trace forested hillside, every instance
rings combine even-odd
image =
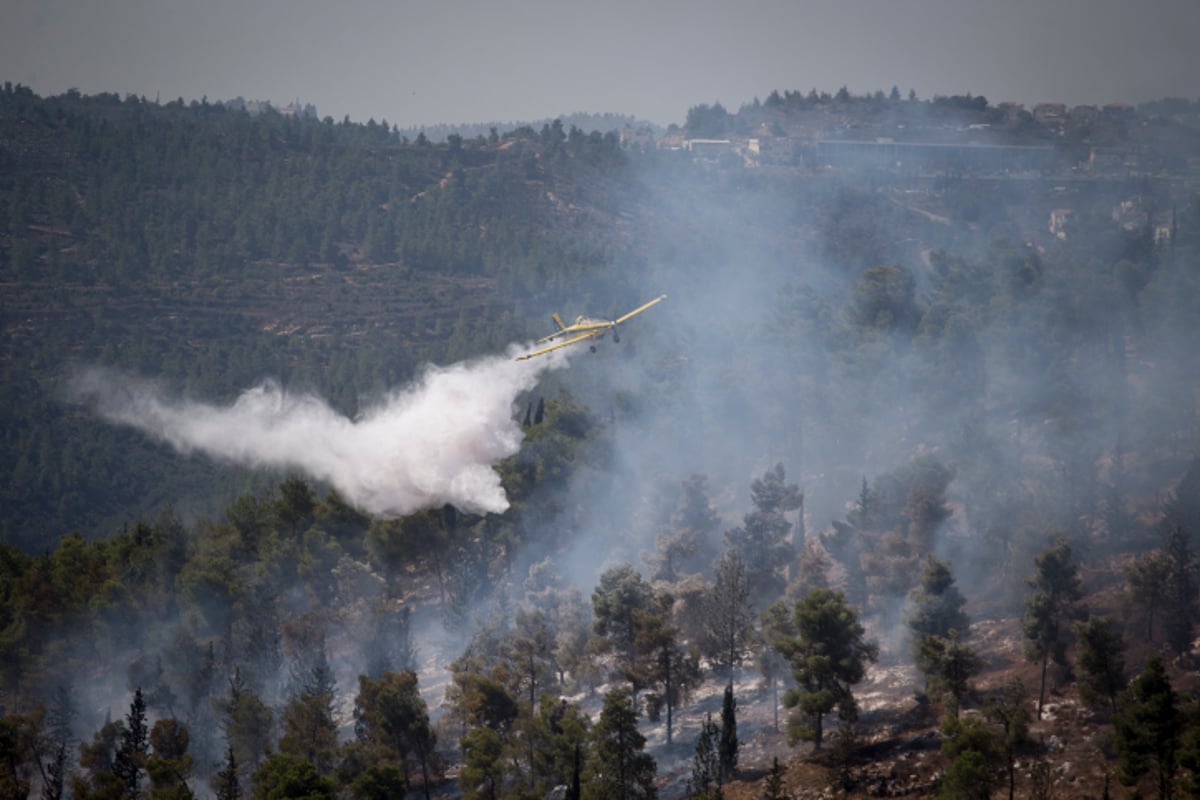
[[[134,98],[65,96],[43,100],[10,85],[0,97],[0,206],[3,216],[3,451],[3,538],[36,549],[74,528],[95,535],[170,503],[212,511],[254,480],[245,474],[216,474],[201,463],[164,462],[146,443],[81,418],[60,403],[63,371],[73,363],[98,363],[125,368],[196,395],[224,399],[265,376],[314,388],[350,414],[361,399],[401,383],[424,361],[445,362],[498,348],[525,331],[525,300],[599,270],[612,213],[595,214],[581,227],[546,195],[562,179],[566,198],[586,179],[602,197],[619,196],[625,164],[613,138],[524,129],[502,141],[408,143],[379,125],[338,124],[271,113],[256,117],[206,103],[156,105]]]
[[[1107,736],[1072,793],[1099,796],[1102,778],[1150,788],[1154,746],[1180,745],[1171,780],[1199,775],[1197,710],[1169,688],[1194,684],[1200,419],[1200,198],[1190,172],[1087,173],[1087,137],[1066,141],[1043,171],[817,162],[817,148],[787,164],[654,146],[553,124],[468,140],[408,140],[386,126],[238,112],[219,105],[71,94],[47,99],[8,85],[0,97],[1,446],[0,642],[5,791],[88,797],[271,794],[278,786],[363,798],[440,791],[476,797],[563,796],[716,796],[782,796],[781,771],[738,752],[737,709],[768,708],[744,733],[781,748],[812,742],[832,784],[859,794],[904,791],[976,797],[1011,781],[1033,791],[1054,748],[1035,739],[1067,735],[1047,706],[1079,702],[1088,736]],[[546,333],[549,312],[618,315],[664,292],[670,297],[590,352],[569,352],[513,403],[521,449],[496,466],[509,510],[479,515],[448,505],[401,516],[371,516],[310,476],[235,467],[105,422],[67,390],[75,370],[96,365],[179,398],[222,406],[265,379],[324,398],[350,421],[436,364],[470,363]],[[731,114],[696,108],[688,124],[787,132],[819,121],[932,119],[965,131],[994,115],[985,102],[955,103],[790,95]],[[1136,733],[1155,703],[1171,707],[1175,726],[1156,745]],[[904,676],[882,700],[858,701],[854,686]],[[871,759],[895,746],[916,764],[889,775]],[[1030,118],[1018,120],[1020,140],[1057,141]],[[1157,121],[1174,154],[1190,128]]]

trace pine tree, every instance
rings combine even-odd
[[[671,622],[674,599],[669,593],[663,593],[654,598],[654,608],[647,610],[635,610],[634,617],[636,631],[635,646],[645,657],[645,666],[642,678],[647,684],[662,690],[655,695],[657,707],[665,706],[667,714],[667,744],[672,743],[674,710],[687,699],[692,689],[700,680],[699,654],[693,649],[685,649],[681,642],[680,629]]]
[[[1198,615],[1197,604],[1196,557],[1190,546],[1190,538],[1182,525],[1174,525],[1170,530],[1164,550],[1168,565],[1164,590],[1164,628],[1168,645],[1178,658],[1190,651]]]
[[[970,622],[963,609],[966,601],[957,587],[948,562],[941,561],[930,555],[926,558],[919,588],[910,593],[912,609],[905,622],[913,634],[914,648],[918,648],[922,637],[928,635],[948,637],[951,630],[956,630],[961,641],[967,638]]]
[[[1016,763],[1016,750],[1028,740],[1029,712],[1027,706],[1027,693],[1025,687],[1019,678],[1013,678],[1000,692],[988,698],[984,705],[984,714],[987,719],[1001,727],[1001,743],[1007,771],[1009,800],[1013,800],[1015,791]]]
[[[1086,621],[1078,622],[1073,627],[1078,644],[1076,654],[1079,694],[1084,701],[1093,705],[1100,701],[1106,701],[1112,711],[1116,711],[1118,694],[1126,685],[1124,656],[1125,642],[1120,633],[1116,630],[1112,619],[1107,617],[1089,617]]]
[[[70,744],[73,740],[72,725],[77,714],[74,699],[70,690],[65,685],[60,685],[55,688],[47,713],[47,743],[51,749],[51,756],[46,768],[46,779],[42,788],[42,800],[60,800],[64,796],[71,763],[71,749]]]
[[[422,788],[426,798],[430,797],[430,785],[441,766],[436,751],[436,733],[430,723],[427,706],[418,689],[418,676],[414,670],[405,670],[399,673],[387,671],[376,681],[364,675],[359,677],[359,691],[355,707],[356,728],[359,741],[384,750],[405,768],[405,784],[412,784],[409,775],[409,762],[415,762],[421,773]]]
[[[177,719],[169,717],[157,720],[150,732],[150,741],[153,753],[149,758],[146,765],[150,780],[150,800],[190,800],[193,796],[188,784],[195,759],[188,753],[190,738],[187,727]]]
[[[68,761],[66,746],[64,742],[59,742],[54,748],[50,760],[46,766],[46,773],[41,795],[43,800],[61,800],[64,793]]]
[[[564,800],[582,800],[582,777],[583,767],[582,742],[576,740],[573,750],[573,756],[571,778],[571,783],[565,796]]]
[[[736,709],[736,701],[734,697],[732,684],[727,684],[724,691],[721,714],[721,727],[718,751],[720,768],[720,781],[722,785],[732,779],[737,769],[739,744],[737,732]]]
[[[1155,616],[1157,612],[1163,608],[1170,565],[1166,555],[1162,550],[1156,549],[1142,555],[1125,566],[1124,573],[1129,598],[1133,604],[1143,609],[1146,617],[1146,642],[1153,642]]]
[[[995,736],[979,718],[971,717],[964,720],[948,719],[943,731],[942,752],[951,759],[944,774],[936,796],[950,800],[988,800],[996,780],[996,770],[999,753],[998,743]]]
[[[638,615],[652,610],[654,605],[654,590],[637,570],[625,563],[610,568],[603,573],[591,597],[593,611],[595,616],[594,632],[603,639],[607,649],[616,654],[622,671],[636,693],[641,687],[644,675],[643,650],[639,648],[638,636],[639,626]]]
[[[657,795],[654,781],[657,768],[654,757],[644,752],[645,738],[637,729],[637,715],[629,692],[622,687],[606,694],[599,719],[592,731],[592,746],[588,766],[588,779],[583,786],[583,800],[653,800]]]
[[[141,777],[147,760],[149,743],[149,733],[146,723],[146,707],[141,689],[137,688],[135,692],[121,737],[121,743],[114,756],[113,770],[124,784],[129,800],[139,800]]]
[[[1027,582],[1032,590],[1026,599],[1023,624],[1026,641],[1026,652],[1030,660],[1040,661],[1041,667],[1037,710],[1040,718],[1044,702],[1047,668],[1052,657],[1057,665],[1066,663],[1066,636],[1071,619],[1075,616],[1075,604],[1082,595],[1082,589],[1069,544],[1060,538],[1055,545],[1045,550],[1035,558],[1035,575]]]
[[[783,569],[792,561],[792,549],[786,540],[792,527],[784,515],[801,507],[803,496],[797,484],[788,484],[782,463],[752,482],[751,493],[755,510],[744,516],[742,525],[726,532],[724,536],[727,545],[741,557],[751,591],[751,602],[763,608],[779,596],[785,584]]]
[[[1149,659],[1143,671],[1133,681],[1123,696],[1113,721],[1118,760],[1117,775],[1122,784],[1129,786],[1135,785],[1139,778],[1153,769],[1160,800],[1171,797],[1177,765],[1177,750],[1182,721],[1176,702],[1176,698],[1160,657],[1155,653]]]
[[[842,719],[853,720],[858,713],[851,687],[865,677],[866,665],[878,658],[878,645],[866,639],[864,627],[859,623],[857,613],[847,604],[843,593],[826,589],[815,589],[795,606],[796,636],[781,637],[776,646],[790,661],[797,688],[789,690],[783,699],[786,707],[798,709],[789,722],[789,739],[811,739],[820,750],[824,717],[836,709]]]
[[[221,719],[221,725],[227,741],[236,751],[243,778],[247,778],[257,767],[273,737],[274,716],[271,708],[265,704],[257,694],[248,688],[239,668],[235,668],[234,674],[230,677],[228,695],[216,703]]]
[[[1192,797],[1200,796],[1200,696],[1192,695],[1182,705],[1181,712],[1183,729],[1178,752],[1178,763],[1188,771],[1182,779],[1185,791]]]
[[[959,641],[956,631],[951,630],[947,637],[927,635],[921,641],[922,645],[918,655],[918,661],[925,672],[931,693],[950,698],[952,715],[957,719],[962,702],[970,688],[970,680],[983,668],[982,660],[973,648]]]
[[[831,737],[831,745],[827,760],[829,786],[836,791],[847,793],[853,788],[853,759],[858,740],[855,728],[855,724],[852,720],[842,719]]]
[[[948,563],[928,555],[926,559],[920,586],[910,594],[912,609],[909,613],[906,622],[913,636],[913,661],[925,676],[927,690],[949,696],[953,702],[953,714],[957,716],[960,703],[967,689],[967,682],[982,666],[977,655],[963,642],[969,635],[969,620],[963,610],[965,599],[956,586]]]
[[[717,747],[720,734],[720,729],[710,714],[706,713],[697,742],[691,769],[691,777],[688,782],[686,792],[688,798],[699,800],[717,800],[721,797],[720,780],[721,769]]]
[[[784,772],[776,755],[773,759],[772,766],[767,776],[761,800],[785,800],[786,797],[784,785]]]
[[[761,615],[756,662],[760,672],[766,680],[771,693],[771,700],[773,727],[774,731],[779,731],[779,699],[778,695],[780,680],[787,675],[788,662],[780,651],[778,644],[795,636],[794,617],[783,600],[775,602]]]
[[[703,599],[704,619],[702,651],[718,669],[723,671],[728,682],[732,683],[735,668],[742,663],[749,651],[749,642],[754,615],[750,602],[750,588],[745,564],[735,550],[727,550],[714,565],[715,580],[712,588]]]
[[[232,745],[227,745],[223,768],[213,777],[212,784],[217,800],[241,800],[242,796],[237,762]]]

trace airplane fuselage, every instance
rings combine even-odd
[[[525,360],[542,354],[578,343],[587,342],[591,344],[590,349],[595,352],[594,342],[602,338],[611,330],[613,334],[613,343],[619,342],[618,327],[627,320],[666,299],[665,293],[615,320],[593,318],[582,315],[577,316],[573,324],[565,325],[557,313],[552,314],[552,319],[558,327],[557,331],[538,340],[537,345],[561,339],[565,339],[558,343],[516,357],[516,360]]]

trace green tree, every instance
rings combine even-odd
[[[334,800],[336,793],[333,783],[329,778],[320,775],[313,764],[298,756],[277,753],[266,758],[255,772],[253,778],[252,800]]]
[[[1154,653],[1123,695],[1113,720],[1114,740],[1118,755],[1117,776],[1123,785],[1134,786],[1143,775],[1153,771],[1160,800],[1171,797],[1178,764],[1177,752],[1182,720],[1171,685],[1160,657]]]
[[[853,323],[864,328],[887,331],[909,332],[914,330],[921,316],[915,295],[915,281],[911,271],[900,265],[866,268],[852,290],[852,301],[847,313]]]
[[[350,795],[357,800],[403,800],[407,795],[406,790],[407,786],[402,769],[397,764],[386,762],[371,763],[360,771],[350,785]]]
[[[938,560],[931,554],[926,557],[919,587],[909,594],[912,606],[905,623],[913,635],[914,649],[919,648],[921,637],[928,635],[947,638],[951,630],[958,631],[960,638],[966,640],[970,622],[964,610],[966,600],[957,587],[948,562]]]
[[[137,800],[141,793],[141,782],[149,752],[149,732],[146,722],[146,708],[141,689],[137,688],[134,694],[121,736],[120,744],[114,755],[113,772],[123,781],[127,795],[130,800]]]
[[[784,771],[777,756],[773,758],[772,767],[768,773],[760,800],[786,800],[784,781]]]
[[[426,704],[418,692],[416,673],[410,669],[400,673],[386,672],[378,679],[359,676],[359,691],[355,705],[356,732],[359,740],[394,756],[395,760],[404,765],[405,785],[409,784],[409,763],[413,761],[420,770],[423,790],[426,798],[430,797],[431,783],[439,767],[435,751],[436,736],[430,722]]]
[[[689,574],[699,572],[710,564],[714,555],[713,550],[720,524],[720,518],[712,507],[706,475],[695,474],[690,476],[681,483],[673,509],[667,519],[658,521],[655,526],[658,530],[655,537],[656,551],[646,559],[652,570],[651,579],[675,582]],[[655,507],[671,507],[669,503]]]
[[[1124,571],[1127,592],[1132,603],[1143,610],[1146,618],[1146,642],[1153,641],[1156,612],[1162,608],[1166,601],[1166,591],[1170,569],[1170,562],[1163,550],[1155,549],[1136,558],[1125,566]]]
[[[503,641],[502,646],[518,685],[528,702],[527,711],[532,714],[536,706],[536,700],[542,690],[554,682],[556,676],[554,656],[555,637],[549,616],[540,609],[528,610],[522,609],[517,612],[513,631]]]
[[[460,664],[457,660],[453,666],[453,684],[447,693],[447,698],[454,713],[469,727],[483,725],[503,733],[508,731],[521,713],[521,706],[508,687],[511,677],[502,666],[496,666],[486,675],[473,670],[476,665]]]
[[[66,790],[69,765],[69,757],[66,744],[62,742],[52,744],[51,759],[46,763],[42,794],[42,800],[61,800]]]
[[[1110,617],[1090,617],[1074,624],[1074,632],[1077,643],[1076,660],[1079,694],[1085,702],[1094,705],[1099,702],[1107,702],[1110,711],[1116,711],[1118,695],[1126,685],[1124,654],[1126,647],[1124,640]]]
[[[910,593],[911,606],[906,623],[913,636],[913,661],[925,676],[928,690],[949,695],[953,702],[953,711],[956,716],[970,677],[982,666],[964,641],[969,634],[969,620],[964,611],[965,599],[954,584],[949,564],[930,555],[926,557],[920,586]]]
[[[861,568],[874,603],[879,603],[881,612],[889,619],[895,619],[900,604],[893,602],[905,596],[917,585],[922,573],[921,555],[933,550],[937,532],[951,514],[946,492],[954,472],[932,458],[922,456],[880,477],[872,491],[865,486],[857,508],[847,515],[850,531],[860,541],[853,549],[858,550]],[[933,575],[932,580],[944,580],[942,575]]]
[[[574,787],[574,793],[567,794],[578,800],[582,775],[582,758],[588,739],[589,720],[577,704],[546,694],[541,697],[538,713],[531,718],[518,721],[519,733],[531,740],[528,749],[532,754],[529,765],[530,789],[549,794],[557,786]]]
[[[605,571],[591,597],[593,611],[595,619],[594,628],[596,635],[602,638],[608,651],[615,653],[620,662],[626,678],[630,680],[635,694],[640,687],[641,663],[642,652],[637,643],[637,612],[653,608],[654,590],[630,564],[620,564]]]
[[[235,669],[234,675],[230,678],[228,694],[216,703],[221,719],[221,723],[227,742],[233,749],[243,778],[257,767],[273,742],[274,716],[272,709],[264,703],[258,695],[247,687],[239,669]]]
[[[656,694],[647,697],[650,719],[657,719],[657,708],[665,706],[667,715],[666,734],[668,743],[673,741],[674,710],[686,700],[694,686],[699,683],[701,674],[698,653],[683,646],[680,629],[672,621],[672,612],[675,600],[668,592],[656,596],[652,609],[634,611],[634,619],[637,630],[635,643],[638,650],[644,654],[644,672],[638,682],[656,688]]]
[[[653,757],[644,752],[645,738],[637,729],[637,715],[629,692],[624,689],[614,689],[605,695],[603,707],[599,719],[591,732],[591,750],[587,765],[587,778],[583,786],[583,800],[653,800],[657,795],[654,781],[657,768]]]
[[[733,683],[735,668],[741,664],[750,652],[750,638],[753,633],[754,612],[750,604],[750,585],[744,562],[735,550],[727,550],[714,565],[714,584],[702,601],[704,626],[701,650],[716,667],[723,672],[727,682]]]
[[[87,771],[87,779],[73,773],[71,780],[71,796],[78,798],[88,798],[92,800],[116,800],[127,797],[127,788],[124,780],[115,770],[115,757],[124,735],[124,724],[119,721],[108,721],[93,735],[91,743],[80,743],[80,766]]]
[[[771,697],[773,729],[779,731],[779,684],[787,675],[789,663],[780,650],[780,643],[796,636],[794,614],[785,601],[781,600],[775,602],[763,612],[760,618],[756,644],[756,665],[769,686]]]
[[[73,691],[68,685],[60,684],[54,688],[46,712],[46,730],[44,740],[49,751],[42,791],[42,800],[60,800],[65,794],[75,736],[72,731],[73,724],[78,714],[77,703]]]
[[[828,784],[833,791],[847,794],[853,787],[853,759],[858,740],[854,720],[842,719],[830,738],[831,744],[826,760]]]
[[[468,800],[498,800],[504,790],[507,767],[503,739],[497,731],[486,726],[481,726],[471,730],[461,741],[463,752],[463,762],[459,779],[460,787]]]
[[[364,670],[369,676],[377,678],[389,669],[393,671],[416,668],[417,660],[417,649],[412,638],[411,610],[408,606],[387,602],[378,602],[372,610],[369,628],[374,631],[374,637],[369,639],[364,646]]]
[[[922,638],[918,659],[923,666],[931,693],[949,698],[952,715],[957,719],[963,701],[970,689],[970,680],[982,670],[982,660],[976,651],[968,645],[959,641],[957,632],[952,629],[947,637],[927,635]]]
[[[281,715],[282,735],[279,742],[279,751],[284,754],[297,756],[314,764],[320,774],[327,775],[332,771],[337,747],[337,725],[333,717],[334,696],[332,689],[309,686],[301,689],[286,705]]]
[[[1177,757],[1178,763],[1188,771],[1182,779],[1186,790],[1193,797],[1200,796],[1200,696],[1193,695],[1185,700],[1180,710],[1182,719],[1182,730]]]
[[[1189,535],[1181,524],[1170,528],[1164,550],[1167,561],[1167,572],[1164,590],[1164,629],[1168,645],[1178,658],[1190,651],[1198,612],[1197,606],[1198,586],[1196,578],[1196,557],[1191,548]]]
[[[1026,598],[1023,622],[1027,656],[1041,665],[1037,708],[1039,720],[1043,709],[1048,664],[1053,657],[1056,664],[1066,664],[1067,635],[1070,623],[1076,613],[1076,604],[1082,595],[1081,584],[1069,544],[1062,538],[1035,557],[1035,573],[1027,582],[1031,590]]]
[[[275,512],[280,522],[293,537],[298,536],[311,521],[317,506],[316,494],[304,479],[292,475],[279,485],[279,496],[275,502]]]
[[[988,800],[995,785],[999,755],[995,736],[980,719],[971,717],[961,720],[950,719],[944,728],[942,751],[950,760],[938,788],[937,796],[949,800]]]
[[[821,746],[824,717],[836,710],[843,720],[854,720],[858,713],[851,687],[865,677],[866,666],[878,658],[878,645],[866,639],[865,630],[858,620],[857,613],[847,604],[843,593],[827,589],[815,589],[794,606],[796,636],[781,638],[776,645],[790,662],[796,686],[785,694],[784,705],[797,710],[788,724],[789,738],[812,740],[818,750]]]
[[[28,797],[35,771],[42,769],[41,748],[44,710],[38,709],[28,713],[10,712],[0,717],[0,774],[0,788],[6,797],[23,798]],[[87,745],[82,745],[83,751],[87,755]],[[113,735],[114,740],[118,731],[114,730]]]
[[[686,118],[685,126],[690,135],[695,138],[718,138],[726,135],[731,124],[730,116],[721,103],[717,102],[712,105],[702,104],[689,108]]]
[[[1027,742],[1030,717],[1027,705],[1027,691],[1019,678],[1014,678],[1000,691],[992,695],[985,701],[983,710],[986,718],[1000,727],[1000,742],[1006,767],[1009,800],[1013,800],[1017,767],[1016,753]]]
[[[146,763],[151,785],[149,797],[153,800],[191,800],[193,794],[188,784],[192,774],[193,758],[188,752],[190,739],[187,727],[173,717],[157,720],[151,729],[149,738],[152,752]]]
[[[717,741],[720,735],[719,727],[710,714],[706,714],[697,741],[691,767],[691,775],[687,783],[686,797],[701,800],[718,800],[722,797],[720,776],[721,770],[717,748]]]
[[[732,684],[727,684],[723,693],[720,736],[718,744],[718,757],[720,769],[720,783],[723,784],[732,780],[737,768],[739,757],[739,743],[737,731],[736,702],[734,697]]]
[[[217,800],[241,800],[242,796],[241,784],[238,765],[232,745],[227,745],[224,763],[221,769],[212,777],[212,786]]]
[[[724,536],[727,546],[736,552],[743,562],[752,604],[762,609],[782,593],[785,583],[784,569],[792,562],[792,548],[787,540],[793,526],[784,515],[803,507],[803,495],[797,484],[788,484],[783,464],[778,464],[751,482],[751,494],[754,510],[744,516],[742,525],[725,532]]]

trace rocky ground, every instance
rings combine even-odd
[[[941,754],[940,708],[918,700],[924,680],[908,659],[905,644],[885,646],[879,662],[870,668],[867,679],[853,688],[861,710],[849,791],[832,790],[827,751],[815,754],[810,744],[789,745],[786,734],[787,709],[777,706],[755,670],[744,668],[735,681],[740,752],[736,779],[724,787],[725,800],[756,800],[761,797],[773,759],[778,758],[784,769],[787,798],[820,798],[929,797],[935,792],[947,759]],[[1014,796],[1063,799],[1104,797],[1107,782],[1109,796],[1131,796],[1134,789],[1121,786],[1116,779],[1111,725],[1106,714],[1083,705],[1072,681],[1059,679],[1051,670],[1042,717],[1031,724],[1028,745],[1018,754]],[[640,728],[658,765],[660,799],[684,798],[698,735],[706,713],[719,720],[724,680],[710,679],[700,686],[674,718],[672,742],[667,742],[665,719],[642,721]],[[985,695],[1004,687],[1014,676],[1028,688],[1030,715],[1036,714],[1039,667],[1025,659],[1020,621],[1016,615],[998,612],[990,619],[979,612],[969,638],[985,664],[961,713],[975,716]],[[1112,615],[1125,623],[1127,675],[1140,671],[1151,648],[1116,590],[1106,589],[1091,594],[1084,603],[1092,612]],[[421,641],[421,686],[435,720],[441,715],[440,700],[448,682],[447,655],[432,640]],[[1171,684],[1181,693],[1200,687],[1200,676],[1179,664],[1170,664]],[[605,686],[573,698],[594,718],[599,713]],[[451,780],[438,793],[444,797],[460,796]],[[1153,795],[1155,788],[1150,781],[1137,788],[1142,796]],[[1007,797],[1007,785],[997,785],[993,797]]]
[[[777,755],[786,766],[785,783],[788,798],[877,797],[928,797],[934,793],[947,760],[941,755],[941,734],[936,709],[916,700],[922,679],[912,666],[882,663],[871,669],[867,680],[854,688],[863,710],[859,727],[860,743],[852,768],[852,788],[846,792],[834,792],[824,755],[814,755],[810,745],[788,746],[784,734],[761,729],[744,739],[737,781],[724,788],[725,800],[755,800],[762,796],[771,758]],[[1031,722],[1029,741],[1018,757],[1014,796],[1065,800],[1102,797],[1107,796],[1133,796],[1134,787],[1122,787],[1116,780],[1111,724],[1106,714],[1086,707],[1079,699],[1073,682],[1048,688],[1041,719]],[[1036,715],[1038,666],[1023,659],[1019,619],[980,621],[972,626],[972,642],[985,658],[985,668],[974,683],[973,699],[961,713],[968,715],[978,714],[978,701],[1018,676],[1030,691],[1030,715]],[[1176,664],[1169,670],[1173,686],[1181,693],[1197,687],[1197,675]],[[1148,651],[1141,643],[1131,642],[1125,659],[1130,675],[1140,670]],[[682,797],[673,791],[677,782],[665,777],[662,798]],[[1156,793],[1151,780],[1136,788],[1143,797]],[[746,710],[749,721],[762,714],[754,702]],[[1007,784],[1000,784],[992,796],[1007,797]]]

